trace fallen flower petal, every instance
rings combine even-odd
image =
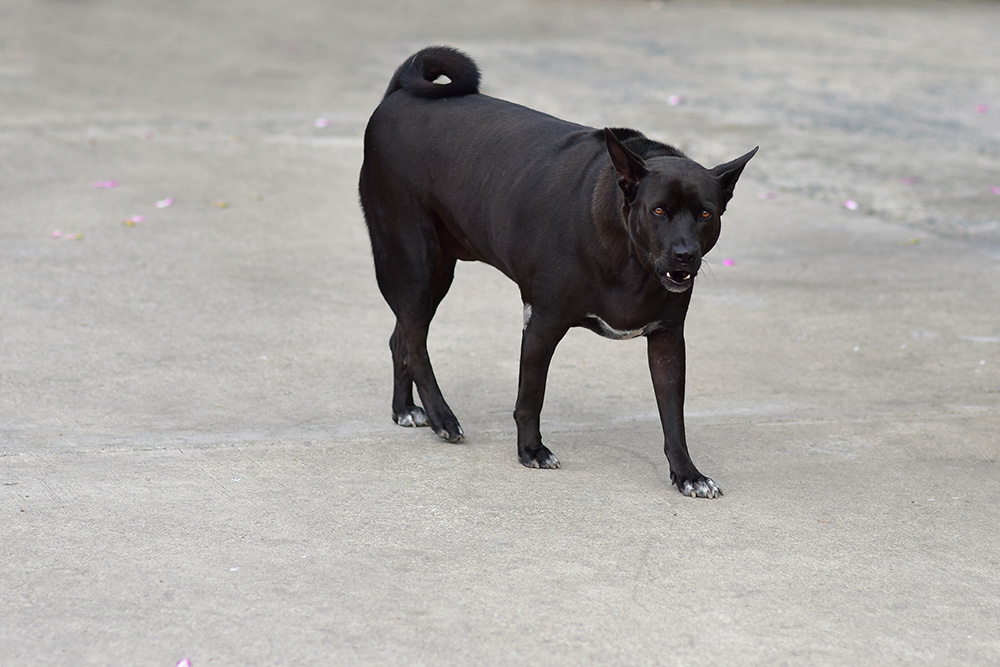
[[[230,205],[228,201],[223,200],[219,200],[219,201],[212,202],[215,207],[224,209],[229,207]]]
[[[162,209],[169,207],[173,205],[173,198],[166,198],[155,203],[156,208]]]
[[[326,128],[329,124],[329,120],[326,118],[318,118],[315,122],[315,127],[320,128]]]
[[[843,206],[849,210],[854,211],[858,210],[859,204],[853,200],[849,199],[843,202]]]
[[[119,182],[115,180],[103,180],[101,181],[96,181],[92,184],[94,188],[105,189],[109,189],[118,187]]]
[[[192,667],[192,663],[191,662],[188,658],[184,658],[177,663],[175,667]]]
[[[137,215],[127,218],[124,222],[125,226],[133,227],[137,224],[146,222],[147,218],[141,215]]]
[[[988,104],[984,103],[978,103],[975,108],[977,113],[984,114],[989,112],[989,108]]]
[[[990,189],[991,193],[996,195],[1000,195],[1000,186],[992,186]]]
[[[772,200],[777,198],[777,192],[773,191],[765,191],[758,194],[758,198],[764,200]]]
[[[734,260],[732,259],[727,258],[722,260],[722,264],[725,266],[733,266],[734,264]]]
[[[668,105],[673,106],[678,106],[682,104],[684,100],[683,96],[677,95],[670,95],[667,99]]]

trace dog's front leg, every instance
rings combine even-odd
[[[700,473],[690,458],[686,442],[683,412],[685,385],[685,346],[682,325],[673,328],[660,330],[647,336],[649,366],[665,441],[664,450],[669,463],[671,479],[682,494],[694,497],[716,498],[723,494],[714,481]]]
[[[556,347],[569,329],[565,327],[547,326],[541,313],[532,314],[531,306],[525,305],[525,320],[521,348],[518,391],[514,417],[517,427],[517,443],[519,460],[525,467],[540,468],[560,468],[559,461],[553,453],[542,444],[540,430],[540,415],[542,408],[549,366]]]

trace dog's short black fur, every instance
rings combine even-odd
[[[459,441],[464,433],[439,388],[425,348],[429,324],[452,281],[456,260],[479,260],[498,268],[518,285],[525,309],[516,410],[518,459],[527,467],[558,468],[558,459],[542,444],[539,425],[548,368],[555,348],[570,327],[581,326],[616,340],[644,336],[672,479],[683,494],[705,498],[722,495],[716,483],[699,472],[688,454],[683,419],[685,368],[684,320],[703,255],[715,245],[720,232],[720,220],[744,166],[758,149],[712,169],[703,168],[675,148],[650,140],[632,129],[592,129],[478,93],[479,71],[466,55],[444,46],[420,50],[399,67],[366,129],[359,192],[370,235],[379,287],[397,320],[390,342],[394,370],[393,419],[402,426],[429,425],[444,440]],[[414,383],[424,408],[414,404]]]

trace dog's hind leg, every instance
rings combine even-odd
[[[417,212],[420,208],[412,206],[405,226],[396,222],[386,235],[377,223],[383,221],[369,219],[378,283],[384,297],[398,319],[390,341],[393,363],[394,384],[392,404],[393,420],[404,427],[430,425],[437,435],[451,442],[459,441],[464,434],[459,423],[441,393],[429,359],[426,344],[429,326],[438,306],[451,285],[457,260],[445,253],[438,242],[433,220]],[[415,384],[424,408],[414,405],[413,385]],[[387,217],[398,221],[400,217]]]
[[[409,342],[404,330],[419,331],[421,339],[426,341],[430,320],[447,292],[453,279],[455,259],[440,261],[441,266],[430,282],[431,311],[428,317],[408,318],[411,324],[407,327],[400,318],[389,341],[392,355],[394,380],[392,406],[392,418],[398,425],[408,427],[420,427],[432,424],[425,410],[414,402],[413,387],[415,382],[411,369]],[[434,428],[438,435],[452,441],[461,437],[462,433],[461,427],[456,422],[458,437],[453,430]],[[425,341],[421,350],[416,358],[427,357]],[[445,403],[443,421],[447,423],[450,410]],[[431,369],[429,378],[436,388],[436,380]],[[455,420],[454,415],[450,415],[450,419]]]
[[[412,293],[413,299],[396,310],[397,324],[390,341],[393,356],[394,376],[393,413],[397,423],[404,426],[418,426],[429,424],[438,436],[451,442],[461,440],[465,433],[445,400],[439,387],[429,359],[426,343],[430,322],[438,306],[451,285],[456,259],[439,257],[425,291],[419,295]],[[415,383],[424,408],[414,405],[412,388]]]

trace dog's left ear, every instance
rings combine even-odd
[[[604,133],[607,149],[616,172],[617,182],[629,203],[634,202],[637,192],[639,181],[649,172],[642,159],[624,146],[610,128],[605,128]]]
[[[744,168],[748,161],[755,155],[759,148],[759,146],[744,155],[730,162],[719,165],[710,170],[713,175],[718,179],[726,204],[732,198],[736,183]]]

